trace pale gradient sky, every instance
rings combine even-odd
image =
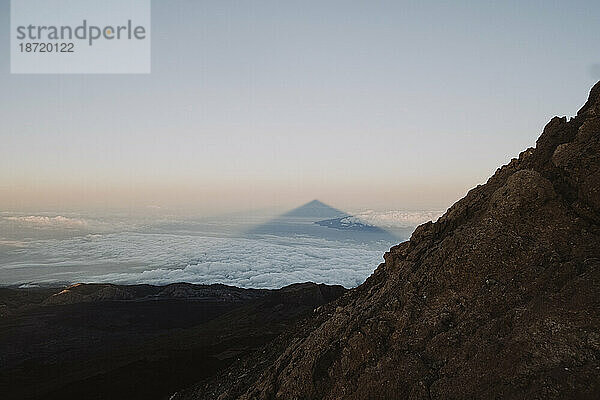
[[[201,1],[161,0],[152,2],[152,75],[10,75],[9,70],[9,0],[0,1],[0,210],[36,210],[138,208],[155,205],[204,213],[291,206],[316,198],[344,209],[444,209],[524,149],[533,145],[546,122],[554,115],[574,115],[600,74],[600,1],[473,1],[469,2],[385,1]]]

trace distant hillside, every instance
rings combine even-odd
[[[223,285],[199,285],[178,283],[165,286],[94,284],[77,284],[64,288],[0,289],[0,390],[2,400],[21,399],[158,399],[166,399],[173,391],[215,374],[245,355],[254,352],[299,318],[311,313],[316,308],[339,297],[346,290],[342,287],[307,283],[291,285],[277,290],[242,289]]]

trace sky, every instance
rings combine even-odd
[[[10,75],[9,36],[9,0],[0,1],[0,211],[168,208],[206,214],[274,207],[290,208],[315,198],[342,209],[445,209],[534,142],[552,115],[574,115],[585,100],[590,87],[600,78],[600,1],[438,1],[227,1],[160,0],[152,2],[152,73],[143,75]]]

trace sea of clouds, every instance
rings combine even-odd
[[[363,282],[382,260],[382,254],[386,247],[382,244],[362,244],[332,241],[325,239],[302,237],[264,237],[258,238],[226,237],[222,238],[194,235],[151,234],[122,232],[56,240],[41,240],[30,242],[26,247],[14,248],[21,256],[0,268],[0,278],[14,283],[61,281],[165,284],[182,281],[203,284],[220,283],[249,288],[278,288],[292,283],[309,281],[353,287]]]
[[[361,284],[383,260],[383,253],[394,243],[378,241],[370,242],[336,240],[326,237],[312,237],[304,235],[244,235],[241,229],[235,230],[236,221],[226,220],[221,224],[214,220],[197,228],[194,224],[172,221],[160,228],[138,224],[110,224],[97,218],[91,219],[76,216],[48,215],[4,215],[0,219],[0,273],[0,284],[32,285],[53,282],[94,282],[166,284],[176,282],[186,282],[202,284],[220,283],[248,288],[277,288],[294,283],[309,281],[330,284],[339,284],[349,288]],[[413,226],[438,217],[440,212],[384,212],[364,211],[355,216],[362,222],[384,227]],[[215,234],[215,226],[227,226],[228,232]],[[37,237],[30,234],[41,229],[51,233]],[[54,234],[62,229],[68,231],[68,235]],[[19,229],[23,229],[23,237],[18,237]]]

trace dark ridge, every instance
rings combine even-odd
[[[345,288],[311,283],[296,284],[277,290],[242,289],[224,285],[197,285],[178,283],[165,286],[140,285],[126,286],[107,284],[79,284],[57,289],[0,289],[0,398],[7,399],[165,399],[176,390],[213,375],[272,340],[285,328],[323,304],[336,299],[345,292]]]

